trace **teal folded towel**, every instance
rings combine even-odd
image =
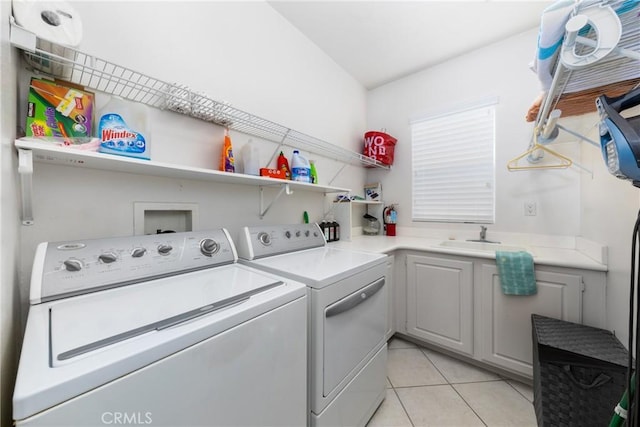
[[[537,293],[537,288],[535,276],[533,257],[528,252],[522,251],[517,252],[501,251],[496,251],[496,262],[503,293],[506,295],[532,295]]]

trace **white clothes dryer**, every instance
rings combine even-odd
[[[240,262],[279,275],[304,283],[308,286],[309,302],[309,370],[310,425],[315,426],[364,426],[384,399],[386,386],[387,345],[385,337],[387,320],[386,255],[334,248],[327,244],[318,224],[285,225],[244,227],[237,241]]]

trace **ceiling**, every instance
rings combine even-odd
[[[388,1],[371,0],[367,1],[346,1],[270,0],[269,4],[364,86],[371,89],[491,43],[539,26],[542,12],[552,1],[492,0],[460,1],[456,0]]]

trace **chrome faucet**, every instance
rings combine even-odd
[[[501,242],[497,241],[491,241],[486,239],[487,226],[480,226],[481,229],[479,239],[469,239],[466,241],[476,242],[489,243],[493,243],[497,244]]]
[[[479,226],[481,227],[480,236],[480,240],[482,241],[486,240],[486,235],[487,227],[485,226]]]

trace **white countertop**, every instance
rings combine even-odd
[[[374,236],[359,235],[352,238],[352,241],[340,241],[329,243],[333,246],[378,253],[390,253],[396,250],[413,250],[481,258],[495,259],[495,252],[453,248],[440,246],[444,239],[421,237],[397,236],[391,237],[382,235]],[[576,249],[561,248],[538,246],[525,246],[526,250],[533,254],[534,264],[601,271],[608,271],[607,265],[595,260]]]

